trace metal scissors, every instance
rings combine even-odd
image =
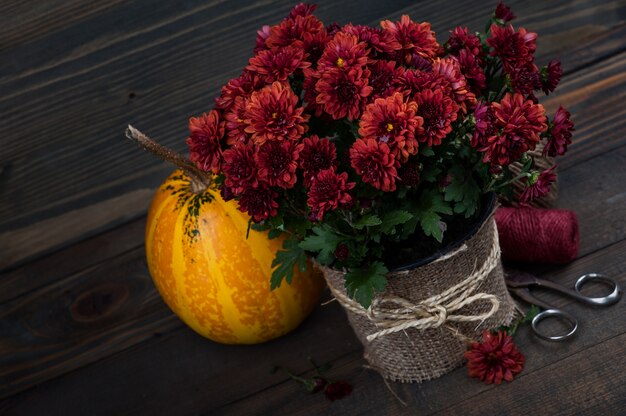
[[[617,281],[598,273],[589,273],[579,277],[574,286],[574,290],[565,287],[550,281],[538,278],[531,274],[514,270],[507,270],[505,275],[506,285],[512,294],[528,303],[544,309],[532,319],[531,326],[534,333],[541,338],[550,341],[562,341],[574,335],[578,328],[578,321],[568,312],[552,307],[531,294],[530,287],[540,287],[553,290],[586,304],[596,306],[609,306],[618,302],[622,294],[622,288]],[[538,330],[538,323],[549,317],[556,317],[568,323],[571,328],[569,332],[563,335],[548,335]],[[589,297],[580,293],[582,285],[591,281],[604,282],[613,286],[613,290],[609,295],[601,297]]]

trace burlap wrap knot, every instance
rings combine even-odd
[[[467,341],[479,338],[483,329],[509,324],[515,315],[515,306],[506,289],[503,278],[498,237],[491,213],[485,222],[471,238],[459,249],[445,255],[430,263],[408,271],[389,273],[386,291],[374,299],[370,307],[366,309],[347,296],[344,285],[344,272],[325,267],[321,267],[333,296],[346,309],[351,325],[365,347],[365,355],[371,366],[379,371],[386,378],[406,382],[427,380],[440,376],[462,364]]]
[[[377,326],[385,329],[372,333],[365,338],[370,342],[380,337],[410,328],[423,329],[439,327],[447,322],[481,322],[490,317],[498,310],[500,303],[496,296],[488,293],[478,293],[472,295],[479,283],[483,281],[496,266],[500,260],[500,250],[497,232],[493,239],[491,250],[488,258],[479,270],[471,273],[467,278],[439,294],[430,297],[416,304],[410,302],[398,296],[381,296],[374,299],[370,307],[366,310],[359,304],[342,293],[329,283],[329,288],[337,300],[346,308],[355,313],[366,316]],[[484,313],[473,315],[454,314],[465,306],[481,300],[488,300],[491,304],[491,308]],[[453,258],[456,253],[466,250],[466,246],[456,251],[451,255],[447,255],[445,259]],[[467,340],[464,336],[451,328],[455,335]]]

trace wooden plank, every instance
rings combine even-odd
[[[154,191],[150,189],[139,189],[126,194],[79,209],[69,211],[61,215],[15,230],[0,233],[0,270],[11,266],[15,266],[27,260],[73,243],[144,215],[147,210]]]
[[[559,177],[559,197],[557,201],[557,207],[574,210],[578,216],[580,235],[580,250],[579,255],[584,255],[617,241],[621,241],[626,235],[626,170],[623,166],[626,162],[626,147],[622,143],[621,147],[572,167],[563,172]],[[596,136],[595,142],[604,140],[604,136]],[[605,125],[616,125],[613,121],[607,120]],[[620,140],[624,144],[624,128]],[[619,178],[616,182],[611,178]]]
[[[298,372],[304,371],[309,364],[305,358],[310,355],[326,361],[336,357],[336,345],[341,344],[341,349],[356,350],[359,345],[337,305],[332,305],[318,308],[308,320],[292,334],[265,344],[253,346],[229,346],[217,344],[202,338],[186,328],[167,333],[163,332],[148,344],[139,344],[122,353],[131,357],[131,361],[118,368],[118,360],[113,356],[99,361],[94,365],[103,367],[83,366],[58,380],[70,381],[70,386],[60,387],[67,394],[75,388],[73,374],[89,369],[97,371],[90,374],[89,389],[85,390],[83,380],[81,398],[72,398],[72,404],[51,401],[40,383],[28,383],[34,387],[26,392],[26,396],[34,395],[41,398],[41,402],[19,395],[8,398],[0,408],[8,414],[29,414],[31,410],[44,403],[47,411],[59,414],[87,414],[98,412],[113,414],[147,413],[152,414],[193,414],[201,402],[203,407],[212,402],[216,404],[227,402],[251,393],[249,382],[269,379],[272,363],[284,362],[286,356],[292,355],[296,358],[292,364]],[[137,394],[149,396],[150,400],[143,402],[137,399]],[[319,337],[324,337],[330,343],[321,345]],[[138,378],[149,382],[145,384],[136,384]],[[98,390],[110,399],[99,396]],[[109,391],[100,390],[106,386]],[[98,401],[97,408],[92,405]],[[150,355],[149,362],[144,361]]]
[[[0,342],[0,351],[29,351],[3,371],[5,378],[14,380],[5,394],[39,386],[14,398],[22,406],[24,402],[53,402],[60,391],[78,391],[85,380],[89,380],[94,390],[120,398],[105,408],[114,413],[117,405],[132,406],[135,385],[149,385],[155,408],[167,409],[168,403],[158,401],[173,396],[167,392],[176,386],[177,405],[201,400],[202,408],[211,409],[228,403],[277,383],[277,378],[268,374],[271,364],[280,363],[300,372],[306,369],[306,355],[313,355],[321,361],[352,354],[355,373],[360,371],[360,348],[337,305],[320,308],[308,323],[295,333],[265,346],[225,347],[203,340],[182,328],[157,340],[151,338],[150,333],[138,327],[128,328],[129,322],[141,322],[153,331],[164,332],[159,326],[167,314],[164,308],[156,308],[156,291],[146,289],[143,295],[150,300],[152,306],[145,311],[142,307],[127,305],[128,312],[117,316],[118,322],[112,324],[105,333],[96,325],[83,328],[77,336],[72,321],[67,321],[67,326],[56,326],[57,331],[51,340],[39,339],[37,348],[32,350],[33,337],[40,333],[47,334],[48,322],[35,319],[49,310],[59,310],[56,305],[65,302],[62,290],[70,290],[74,299],[98,286],[105,276],[115,275],[114,281],[123,283],[129,269],[137,279],[142,278],[142,287],[152,287],[138,249],[129,266],[122,261],[108,268],[91,271],[58,282],[55,289],[41,288],[0,308],[0,326],[6,325],[12,335]],[[605,216],[624,220],[624,210],[607,202],[626,179],[626,171],[621,168],[626,150],[626,144],[616,152],[611,152],[569,169],[563,174],[566,184],[568,176],[580,178],[602,169],[612,172],[604,186],[596,190],[596,184],[593,180],[581,181],[576,190],[566,188],[562,195],[590,194],[589,200],[573,199],[569,207],[580,213],[584,253],[593,253],[550,275],[557,280],[571,282],[573,276],[586,271],[598,271],[623,279],[626,266],[626,258],[620,255],[626,248],[624,229],[620,235],[611,231],[615,224],[607,223]],[[459,386],[435,384],[445,391],[456,388],[455,396],[461,397],[467,386],[458,376],[444,378]],[[592,325],[597,332],[584,342],[593,342],[612,332],[598,321]],[[90,346],[67,353],[60,353],[69,347],[58,340],[67,338],[81,345],[88,342]],[[41,364],[26,374],[15,371],[25,365],[34,354]],[[203,399],[198,399],[192,389],[186,389],[184,380],[193,380],[194,385],[204,389]],[[619,242],[604,250],[596,250],[599,244],[608,245]],[[66,374],[70,370],[76,370],[49,383],[43,381]],[[155,385],[159,373],[169,376]],[[112,382],[120,374],[124,374],[124,381]],[[177,351],[185,358],[170,359]],[[90,402],[86,402],[77,406],[84,411]],[[56,357],[47,366],[45,357]],[[232,374],[245,374],[244,381]],[[534,362],[541,363],[541,358],[532,357]],[[98,396],[98,402],[105,401],[105,396]],[[555,356],[545,356],[549,363]],[[548,302],[557,299],[548,295]],[[130,297],[127,302],[138,302]],[[618,313],[623,309],[611,308]]]
[[[0,341],[0,398],[37,383],[41,380],[52,378],[94,361],[174,328],[180,327],[180,323],[164,305],[147,274],[143,247],[130,251],[104,264],[88,269],[4,304],[0,313],[0,331],[3,335]]]
[[[542,414],[578,414],[603,416],[623,412],[626,407],[626,374],[620,358],[626,356],[626,334],[621,334],[534,372],[523,376],[516,383],[487,391],[455,406],[443,410],[440,414],[486,415],[493,414],[493,409],[506,409],[508,415],[527,415],[541,409]]]
[[[47,38],[33,37],[0,53],[0,61],[11,65],[0,67],[0,87],[4,91],[0,100],[0,137],[11,137],[3,144],[1,157],[0,193],[0,230],[16,229],[62,213],[70,207],[79,208],[101,201],[103,192],[114,186],[123,194],[163,179],[168,171],[154,159],[131,148],[120,137],[125,123],[131,121],[154,133],[165,144],[181,151],[185,151],[186,118],[208,108],[220,85],[244,66],[256,30],[261,24],[276,22],[287,12],[292,2],[186,2],[182,5],[162,1],[146,9],[140,1],[122,3],[96,14],[72,21],[64,28],[56,27]],[[624,8],[620,1],[603,2],[600,8],[595,2],[532,2],[512,2],[520,21],[546,35],[550,42],[542,45],[538,59],[543,62],[558,50],[567,58],[566,52],[603,36],[605,32],[620,26]],[[396,17],[404,11],[418,19],[430,20],[444,40],[446,31],[461,20],[475,30],[480,28],[493,7],[492,1],[476,3],[462,11],[456,3],[410,2],[371,2],[365,7],[357,0],[342,2],[321,2],[318,14],[325,20],[345,22],[348,15],[357,23],[375,22],[384,17]],[[130,178],[147,169],[155,169],[156,181],[139,184]],[[593,56],[578,54],[576,63],[581,66],[585,59],[594,60]],[[122,34],[117,30],[120,22],[129,29]],[[603,42],[603,46],[619,48],[620,44]],[[558,26],[551,23],[558,14]]]
[[[536,400],[531,400],[522,392],[538,380],[536,374],[545,375],[546,369],[553,369],[564,389],[576,390],[580,385],[572,371],[583,374],[582,364],[572,368],[568,357],[575,356],[580,363],[588,360],[596,363],[591,357],[597,344],[613,340],[626,330],[622,318],[626,312],[626,302],[622,301],[609,308],[590,308],[548,292],[537,295],[551,304],[569,311],[580,320],[580,331],[574,339],[565,343],[551,343],[542,341],[531,334],[527,327],[522,327],[516,336],[516,342],[526,357],[525,369],[511,385],[493,387],[469,378],[465,368],[460,368],[441,378],[420,385],[412,384],[390,383],[390,387],[408,406],[404,406],[395,399],[380,376],[372,371],[365,370],[361,350],[339,359],[328,377],[350,380],[356,389],[351,397],[331,405],[319,396],[311,396],[290,380],[223,407],[216,411],[212,408],[209,414],[267,414],[271,413],[300,415],[317,414],[349,415],[364,412],[371,414],[429,414],[440,410],[445,414],[467,414],[488,408],[492,415],[510,407],[493,405],[487,407],[488,401],[474,403],[474,398],[486,393],[490,399],[500,395],[503,401],[521,402],[524,398],[533,409],[539,409],[536,402],[555,398],[552,393],[536,391]],[[626,240],[585,257],[549,275],[552,280],[570,285],[581,274],[592,271],[599,271],[619,280],[622,284],[626,283],[626,260],[621,254],[626,251]],[[605,378],[621,379],[626,369],[621,361],[611,361],[605,356],[597,359],[608,363],[603,365]],[[606,405],[615,405],[620,397],[612,394],[612,401]],[[550,389],[551,383],[533,387]],[[609,355],[617,359],[620,355],[616,352]],[[590,390],[599,384],[589,384]]]
[[[12,48],[27,42],[47,36],[71,24],[100,13],[118,4],[122,0],[116,0],[104,2],[95,2],[86,7],[84,1],[80,0],[69,1],[65,0],[49,0],[45,2],[35,2],[9,1],[5,0],[0,5],[0,50]]]
[[[0,274],[0,304],[4,303],[40,287],[60,280],[90,267],[97,267],[126,252],[143,246],[143,239],[145,227],[145,216],[124,225],[76,244],[66,249],[27,264],[14,270]]]
[[[610,58],[597,63],[576,73],[575,76],[566,77],[556,94],[550,96],[544,103],[549,114],[553,114],[560,104],[570,111],[576,128],[573,138],[573,142],[564,158],[557,158],[557,162],[562,170],[587,160],[605,152],[616,149],[623,143],[624,131],[626,131],[626,106],[622,105],[626,97],[626,52],[622,52]]]

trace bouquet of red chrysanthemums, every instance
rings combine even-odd
[[[273,288],[291,278],[294,265],[306,266],[306,254],[312,255],[320,264],[350,271],[346,276],[347,292],[365,306],[385,287],[385,276],[401,243],[412,237],[412,245],[426,251],[440,248],[451,229],[477,216],[485,200],[481,195],[494,192],[506,199],[512,197],[511,184],[521,179],[527,183],[520,202],[542,197],[555,177],[552,168],[537,172],[530,154],[543,139],[545,156],[561,155],[567,150],[573,128],[569,113],[561,107],[550,120],[535,93],[551,94],[563,73],[557,60],[539,68],[534,59],[537,34],[508,24],[515,16],[501,3],[491,18],[486,33],[471,33],[464,26],[453,29],[445,43],[439,43],[429,23],[417,23],[404,14],[399,21],[382,20],[379,28],[355,25],[324,24],[312,14],[316,6],[300,4],[279,24],[259,30],[253,55],[241,75],[224,85],[213,110],[190,120],[189,146],[192,160],[200,169],[211,172],[224,200],[236,199],[240,210],[249,213],[253,230],[268,230],[271,239],[285,232],[288,236],[274,261]],[[515,162],[523,166],[514,175],[508,166]]]

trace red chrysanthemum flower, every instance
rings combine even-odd
[[[452,88],[448,81],[441,75],[431,72],[427,72],[415,69],[411,69],[405,70],[401,68],[400,74],[395,81],[397,87],[406,97],[413,98],[416,94],[425,90],[441,90],[444,94],[448,95],[452,92]]]
[[[383,29],[389,33],[394,41],[398,42],[401,47],[399,51],[399,57],[403,63],[410,64],[414,54],[427,59],[432,59],[438,56],[441,52],[441,46],[437,43],[434,32],[431,29],[430,22],[418,23],[411,20],[408,15],[403,15],[400,21],[395,23],[388,20],[380,22]]]
[[[334,252],[335,258],[336,258],[340,261],[345,261],[349,258],[350,252],[349,248],[345,243],[341,243],[339,244],[338,244]]]
[[[377,99],[366,107],[360,121],[359,135],[364,139],[373,139],[388,145],[393,155],[400,161],[406,161],[410,155],[416,155],[418,148],[418,143],[414,135],[423,133],[422,125],[423,121],[421,117],[416,116],[417,105],[414,101],[404,102],[402,94],[398,92],[389,97]]]
[[[230,147],[235,143],[240,141],[247,142],[251,135],[245,131],[248,125],[245,121],[245,115],[248,99],[241,96],[237,96],[234,103],[224,114],[225,124],[227,136],[227,143]]]
[[[352,203],[352,198],[348,191],[354,188],[356,184],[353,182],[348,182],[348,176],[345,172],[338,174],[333,167],[319,172],[313,180],[308,193],[307,203],[311,210],[312,216],[316,220],[321,221],[327,212]]]
[[[486,78],[484,71],[484,63],[480,58],[463,49],[458,52],[457,60],[458,59],[462,73],[466,79],[471,91],[476,95],[482,95],[482,91],[487,87]]]
[[[327,138],[320,139],[317,135],[313,135],[303,140],[303,148],[300,154],[299,164],[303,172],[304,182],[307,187],[309,187],[314,177],[322,170],[330,169],[336,165],[336,146]]]
[[[234,195],[239,195],[246,189],[258,186],[257,168],[254,155],[256,151],[255,146],[250,142],[246,143],[242,142],[237,142],[231,147],[224,151],[222,168],[225,175],[225,184]]]
[[[503,21],[503,22],[507,22],[512,21],[516,17],[512,10],[501,1],[498,4],[494,13],[494,17]]]
[[[465,50],[472,55],[481,58],[484,56],[481,40],[475,35],[470,33],[467,27],[461,27],[459,26],[452,30],[449,40],[446,43],[446,47],[451,55],[458,56],[461,50]]]
[[[466,80],[461,71],[460,65],[457,59],[453,58],[435,59],[432,72],[441,76],[449,83],[452,89],[453,97],[465,112],[467,109],[466,105],[473,107],[476,103],[476,98],[474,94],[469,91]]]
[[[409,162],[402,164],[398,172],[399,176],[399,182],[403,185],[407,187],[417,187],[420,182],[420,164],[415,161],[409,161]]]
[[[342,30],[342,27],[336,22],[334,22],[326,26],[326,30],[329,36],[334,37],[335,34]]]
[[[269,49],[266,42],[269,37],[270,33],[270,25],[264,25],[261,29],[257,31],[257,35],[255,43],[255,47],[253,51],[255,55],[260,51]]]
[[[397,168],[399,164],[386,143],[382,143],[372,139],[357,139],[349,151],[350,155],[351,165],[364,182],[369,184],[378,189],[388,192],[396,189]]]
[[[369,51],[364,42],[359,42],[358,38],[354,35],[341,31],[336,34],[327,44],[318,64],[318,68],[322,70],[329,68],[349,69],[353,68],[362,67],[366,65],[368,61],[368,55]]]
[[[521,204],[527,204],[532,201],[546,195],[550,190],[551,185],[556,181],[557,175],[553,172],[557,165],[555,165],[539,174],[535,174],[526,180],[527,186],[520,196],[519,199]]]
[[[252,94],[245,114],[248,127],[244,130],[252,135],[254,143],[261,144],[268,140],[297,140],[306,132],[308,116],[302,114],[304,109],[297,106],[298,98],[289,87],[279,82],[275,82],[271,85],[266,87],[259,91]]]
[[[260,180],[266,182],[271,186],[277,186],[286,189],[292,188],[295,184],[297,179],[296,172],[298,165],[298,158],[303,145],[290,140],[282,141],[269,141],[260,146],[256,156],[256,160],[258,168],[258,175]]]
[[[303,99],[305,104],[306,111],[318,117],[322,115],[324,110],[324,106],[317,103],[317,97],[318,93],[316,89],[316,85],[321,77],[320,72],[311,68],[304,69],[304,80],[303,85],[304,95]]]
[[[367,26],[348,24],[341,29],[345,32],[353,34],[358,37],[359,42],[365,42],[368,49],[383,54],[389,54],[397,50],[401,49],[401,45],[394,39],[390,33],[381,29],[374,28]]]
[[[331,37],[327,35],[326,31],[321,31],[316,33],[305,33],[303,39],[303,49],[306,54],[305,61],[309,62],[313,68],[316,68],[321,57]]]
[[[419,55],[415,54],[414,54],[409,65],[409,68],[414,69],[415,69],[426,72],[432,72],[432,61],[429,60]]]
[[[346,71],[339,68],[331,68],[322,72],[320,80],[316,84],[316,90],[318,94],[316,98],[316,102],[324,107],[324,111],[330,115],[333,119],[341,119],[346,117],[351,120],[358,119],[364,106],[367,101],[367,97],[372,93],[372,87],[368,85],[369,69],[354,68]]]
[[[270,30],[270,35],[267,40],[267,44],[270,48],[279,47],[291,46],[303,48],[304,36],[306,33],[315,34],[326,31],[322,22],[316,17],[310,14],[305,16],[298,15],[291,18],[284,19],[280,24],[273,26]]]
[[[458,105],[448,96],[443,94],[442,90],[425,90],[415,95],[415,100],[418,104],[417,115],[423,119],[423,133],[416,138],[420,142],[424,142],[429,146],[440,145],[443,139],[452,129],[452,123],[457,119]]]
[[[511,25],[502,27],[492,23],[491,28],[491,37],[487,39],[487,43],[493,48],[492,55],[499,57],[502,62],[504,71],[508,73],[517,67],[524,67],[534,62],[534,53],[536,49],[536,44],[537,34],[533,32],[527,32],[524,28],[520,28],[516,33]]]
[[[266,83],[270,83],[277,81],[284,81],[297,70],[311,66],[309,62],[304,61],[305,56],[303,50],[299,48],[288,47],[260,51],[256,56],[250,58],[246,70],[260,74]]]
[[[535,103],[531,100],[525,100],[524,96],[517,93],[513,94],[507,93],[500,103],[494,102],[491,105],[493,124],[485,129],[489,134],[479,134],[474,141],[480,151],[484,153],[483,161],[496,165],[505,166],[518,159],[527,151],[534,150],[540,139],[540,133],[545,132],[547,128],[545,112],[543,106]],[[485,115],[489,114],[488,110]]]
[[[258,187],[256,188],[246,188],[241,194],[238,201],[240,211],[248,213],[252,218],[254,222],[260,222],[277,215],[278,203],[274,200],[278,197],[278,193],[266,187]]]
[[[371,74],[369,80],[369,84],[373,89],[369,99],[383,98],[388,97],[400,89],[398,79],[402,72],[400,68],[396,68],[396,61],[377,60],[374,64],[369,66]]]
[[[221,142],[224,136],[224,121],[221,120],[219,113],[215,110],[211,110],[208,114],[204,113],[199,117],[192,117],[189,121],[189,125],[190,135],[186,141],[190,151],[190,158],[201,170],[208,171],[219,174],[222,160],[222,155]]]
[[[325,386],[324,391],[326,398],[331,401],[334,401],[342,399],[350,395],[353,389],[351,384],[345,381],[336,381],[330,383]]]
[[[482,342],[472,343],[464,355],[468,360],[467,365],[469,376],[477,378],[489,384],[499,384],[504,380],[511,382],[515,375],[521,372],[523,368],[525,360],[524,356],[518,350],[511,337],[507,335],[504,331],[498,331],[495,335],[488,331],[484,331]]]
[[[543,92],[547,95],[554,91],[559,83],[563,73],[560,61],[556,60],[552,60],[541,72],[541,80]]]
[[[300,3],[293,7],[288,16],[288,18],[295,18],[296,16],[300,16],[304,17],[310,15],[317,9],[317,5],[313,4]]]
[[[473,136],[470,143],[472,147],[478,147],[482,142],[485,137],[490,137],[497,134],[497,128],[498,128],[493,110],[491,106],[482,101],[477,104],[474,110],[475,128]]]
[[[234,103],[237,97],[241,96],[247,98],[255,91],[259,90],[266,85],[258,75],[245,70],[238,78],[231,79],[221,90],[220,96],[216,98],[216,108],[223,110],[228,110]]]
[[[554,116],[550,131],[550,136],[543,150],[543,156],[549,155],[549,156],[554,157],[557,155],[563,155],[567,150],[568,145],[572,143],[572,131],[574,131],[574,124],[570,119],[571,114],[564,108],[560,106]]]
[[[528,65],[530,66],[513,68],[509,74],[511,85],[514,91],[527,96],[533,94],[534,91],[542,87],[541,77],[535,65]]]

